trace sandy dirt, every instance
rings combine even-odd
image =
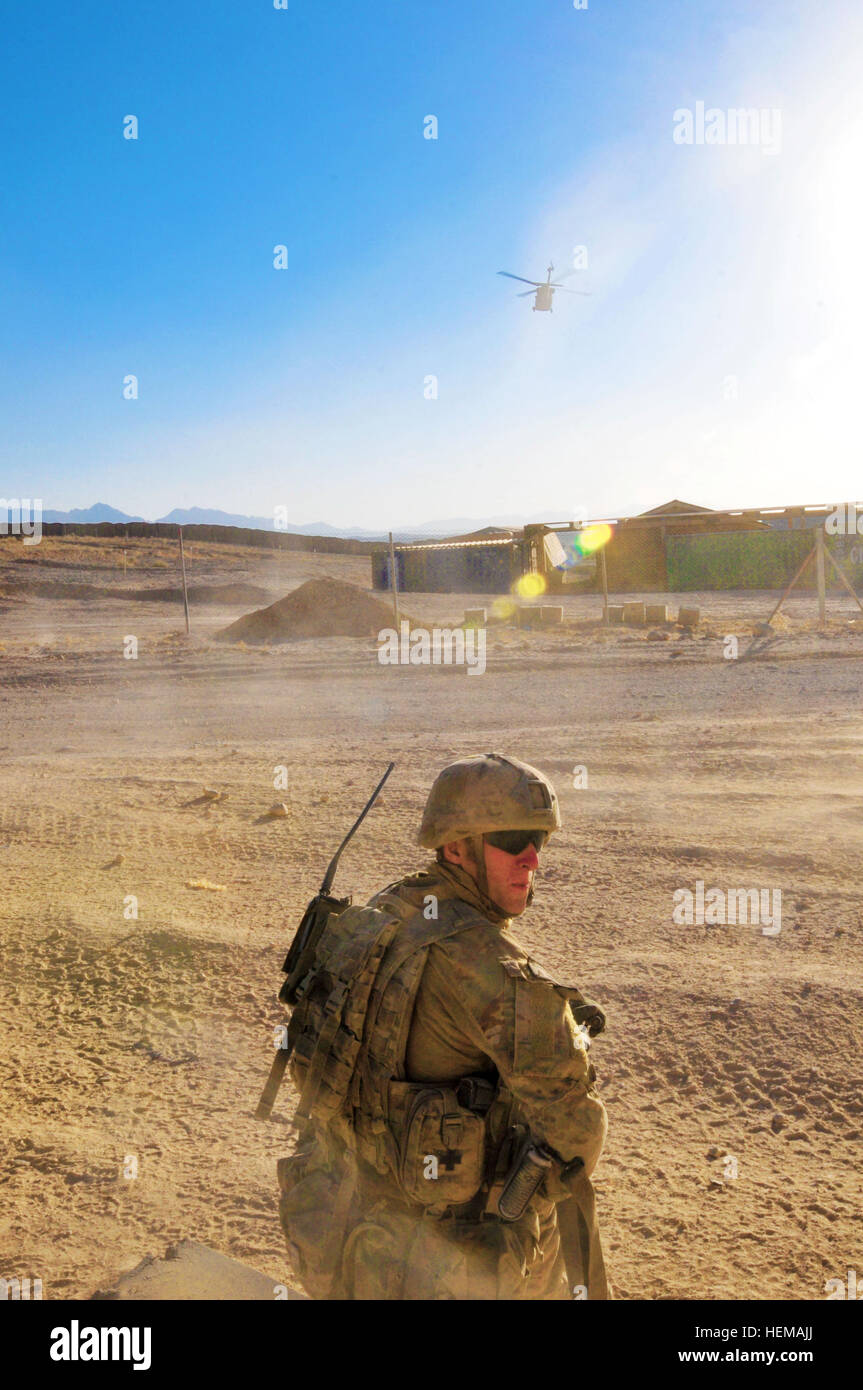
[[[51,539],[26,553],[17,541],[0,542],[0,922],[4,967],[0,1069],[0,1275],[41,1277],[46,1298],[83,1298],[173,1242],[189,1238],[290,1282],[278,1220],[275,1161],[290,1145],[288,1085],[268,1126],[252,1116],[270,1062],[283,951],[338,842],[390,758],[397,766],[377,808],[343,858],[336,887],[360,900],[424,860],[412,842],[430,780],[454,756],[506,750],[540,766],[556,782],[565,825],[546,850],[536,898],[516,932],[548,968],[601,1002],[610,1021],[592,1049],[611,1128],[596,1182],[609,1271],[620,1298],[823,1298],[825,1280],[863,1266],[860,1171],[863,1152],[863,911],[859,892],[863,833],[863,638],[851,598],[830,595],[828,632],[815,632],[813,597],[791,598],[780,636],[764,655],[743,664],[723,658],[724,637],[738,632],[742,652],[774,594],[686,594],[705,614],[704,631],[655,643],[642,630],[601,630],[595,596],[564,599],[566,627],[545,632],[489,629],[487,670],[480,679],[459,668],[382,666],[368,638],[305,639],[270,648],[217,646],[212,634],[246,612],[322,575],[370,586],[368,559],[188,545],[194,584],[253,583],[265,596],[253,604],[193,604],[190,640],[177,602],[99,596],[64,598],[41,586],[57,581],[140,591],[177,583],[169,545],[129,541],[126,577],[117,543]],[[673,893],[705,886],[782,889],[782,932],[769,938],[756,926],[675,925]],[[485,599],[411,594],[410,611],[419,622],[450,624]],[[287,819],[261,819],[275,800],[288,803]],[[287,790],[274,786],[278,767],[287,767]],[[134,635],[138,658],[123,657]]]

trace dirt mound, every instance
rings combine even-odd
[[[390,605],[375,598],[356,585],[330,578],[322,578],[308,581],[284,598],[265,608],[249,613],[216,634],[218,640],[250,643],[277,643],[300,637],[352,636],[361,637],[376,636],[381,629],[392,626],[393,617]]]
[[[279,1285],[258,1270],[192,1240],[184,1240],[166,1250],[164,1258],[148,1256],[134,1269],[120,1276],[113,1290],[95,1292],[90,1300],[145,1301],[181,1300],[214,1301],[272,1301],[278,1295],[292,1301],[308,1301],[305,1295],[288,1285]]]

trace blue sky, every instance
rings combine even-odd
[[[863,49],[863,11],[854,2],[593,0],[580,12],[567,0],[453,2],[290,0],[287,12],[264,0],[76,5],[51,0],[7,16],[2,76],[3,216],[0,220],[0,491],[62,509],[102,501],[149,518],[191,504],[262,516],[283,505],[291,522],[383,527],[449,516],[615,514],[655,505],[674,495],[715,507],[832,501],[862,492],[857,404],[861,374],[863,130],[857,94]],[[697,104],[781,112],[779,148],[675,144],[673,112]],[[535,313],[499,268],[535,279],[572,265],[574,246],[586,246],[588,265],[567,281],[592,297],[557,296],[553,315]],[[123,118],[138,116],[139,139],[123,139]],[[288,246],[288,270],[273,269],[275,245]],[[123,379],[138,376],[139,399],[123,399]],[[423,139],[425,116],[438,117],[438,140]],[[437,400],[423,394],[428,375],[438,377]]]

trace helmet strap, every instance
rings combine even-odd
[[[470,851],[476,866],[476,881],[480,891],[489,898],[489,889],[484,850],[484,839],[481,834],[468,837]]]

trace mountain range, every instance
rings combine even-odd
[[[156,518],[157,522],[184,526],[198,524],[230,526],[271,531],[282,530],[294,534],[337,537],[373,541],[386,540],[387,531],[347,527],[335,527],[326,522],[276,527],[272,517],[257,517],[232,514],[216,509],[193,507],[185,509],[175,508],[167,515]],[[421,525],[393,528],[394,539],[402,541],[414,538],[463,535],[487,526],[520,527],[533,521],[567,520],[563,515],[543,513],[531,517],[512,515],[486,517],[481,519],[458,517],[430,521]],[[45,510],[42,515],[43,522],[63,522],[85,524],[108,522],[119,524],[144,521],[142,517],[129,515],[106,504],[98,503],[85,509],[76,508],[69,511]]]

